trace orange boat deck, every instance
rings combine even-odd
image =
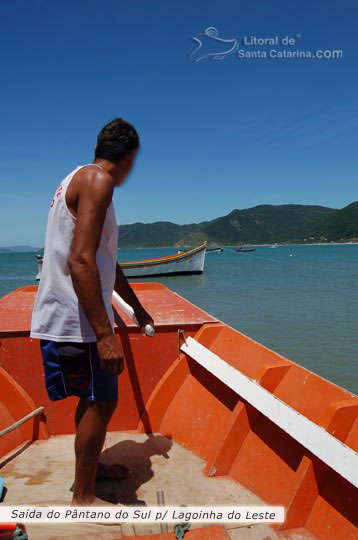
[[[126,369],[119,379],[119,405],[109,427],[108,447],[123,446],[123,438],[142,445],[147,433],[156,433],[174,440],[169,461],[157,456],[151,463],[156,472],[148,481],[140,484],[136,493],[150,505],[158,489],[164,489],[167,504],[172,504],[170,497],[182,477],[176,461],[178,455],[184,455],[197,486],[195,505],[212,489],[219,494],[218,504],[241,505],[246,498],[286,507],[285,522],[280,526],[267,527],[255,537],[256,526],[233,531],[222,528],[200,528],[200,539],[277,538],[316,538],[320,540],[358,540],[358,488],[348,480],[282,429],[221,380],[203,367],[188,353],[179,352],[177,330],[183,330],[188,343],[191,338],[261,387],[315,425],[355,458],[358,448],[358,397],[288,360],[220,322],[160,284],[132,284],[143,304],[153,316],[156,328],[156,338],[145,338],[128,318],[116,308],[117,333],[124,348]],[[0,457],[11,455],[2,471],[9,489],[5,502],[15,501],[22,490],[23,500],[30,504],[37,489],[49,495],[56,485],[55,476],[61,465],[50,449],[65,444],[72,445],[73,417],[76,398],[54,403],[49,401],[43,384],[42,367],[38,342],[29,338],[30,318],[36,287],[27,287],[18,290],[0,300],[0,431],[39,406],[44,406],[44,414],[30,420],[14,431],[0,438]],[[64,502],[70,500],[68,489],[71,479],[69,450],[60,456],[68,472],[56,489]],[[191,496],[183,483],[178,491],[178,504],[191,504],[186,498]],[[106,528],[103,539],[119,538]],[[78,525],[75,538],[88,534]],[[22,452],[17,452],[28,441],[36,441]],[[41,451],[48,455],[48,461],[40,462]],[[194,531],[184,536],[190,540],[198,533]],[[133,532],[121,530],[121,534],[133,536]],[[56,531],[53,538],[61,538]]]
[[[229,477],[209,478],[202,473],[206,462],[188,450],[160,434],[150,438],[146,435],[133,432],[110,432],[107,436],[101,459],[106,464],[124,463],[133,470],[132,478],[119,481],[103,480],[98,481],[96,486],[97,496],[113,504],[157,506],[157,490],[163,490],[166,504],[176,506],[185,505],[259,505],[265,503],[247,489],[232,481]],[[69,505],[71,500],[70,486],[73,478],[73,435],[60,435],[45,441],[38,441],[29,446],[20,454],[2,467],[2,474],[7,480],[8,493],[6,503],[12,505]],[[29,539],[43,540],[56,539],[92,539],[109,538],[118,539],[124,536],[136,536],[160,534],[160,523],[136,524],[127,523],[119,525],[83,524],[38,524],[32,523],[27,525]],[[261,540],[266,537],[273,540],[278,537],[267,524],[248,525],[231,523],[224,526],[228,539]],[[204,525],[193,524],[191,529],[200,528]],[[169,531],[173,531],[173,524],[168,524]]]

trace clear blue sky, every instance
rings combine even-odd
[[[98,131],[112,117],[121,116],[133,123],[140,134],[142,145],[135,169],[125,185],[114,194],[119,224],[165,220],[183,224],[207,220],[226,214],[235,208],[246,208],[264,203],[275,204],[293,203],[325,205],[340,208],[357,199],[358,38],[357,31],[358,6],[355,0],[318,0],[311,2],[279,0],[165,1],[131,0],[70,0],[14,0],[0,5],[1,38],[1,188],[0,245],[25,244],[43,246],[48,207],[56,186],[70,170],[93,159],[92,153]],[[216,27],[221,38],[238,40],[241,48],[243,36],[280,37],[301,35],[293,50],[343,49],[343,60],[275,59],[238,59],[234,53],[221,60],[190,61],[190,55],[196,46],[192,38],[209,27]],[[266,49],[246,46],[246,50]]]

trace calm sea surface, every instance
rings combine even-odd
[[[286,246],[277,248],[259,247],[252,253],[237,253],[229,247],[222,253],[207,254],[204,274],[200,275],[146,279],[161,282],[192,302],[238,330],[324,377],[358,394],[358,336],[357,319],[358,297],[358,245]],[[12,254],[0,254],[0,297],[22,285],[33,284],[37,271],[35,253],[16,253]],[[177,253],[174,249],[124,249],[119,251],[119,261],[139,260]]]

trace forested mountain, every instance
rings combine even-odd
[[[333,241],[349,240],[358,237],[358,202],[355,202],[340,210],[322,206],[288,204],[276,206],[270,205],[261,205],[248,209],[236,209],[226,215],[210,221],[185,225],[179,225],[171,222],[137,223],[119,226],[119,247],[155,247],[183,245],[194,245],[206,240],[211,244],[228,245],[271,243],[277,242],[282,243]]]

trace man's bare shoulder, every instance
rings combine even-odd
[[[102,205],[108,206],[112,198],[114,186],[113,183],[113,179],[107,171],[99,167],[93,166],[85,166],[75,173],[68,187],[66,194],[66,202],[69,209],[74,216],[76,217],[79,201],[91,201],[92,203],[97,202]]]
[[[68,192],[67,197],[69,203],[73,202],[80,196],[85,195],[90,195],[92,196],[97,195],[101,198],[104,196],[112,196],[114,185],[112,176],[105,170],[97,166],[86,166],[77,171],[74,175],[69,185],[67,192]]]
[[[89,165],[82,168],[76,172],[71,182],[76,189],[80,192],[83,188],[88,189],[88,188],[97,189],[113,190],[113,179],[111,175],[106,170],[94,165]]]

